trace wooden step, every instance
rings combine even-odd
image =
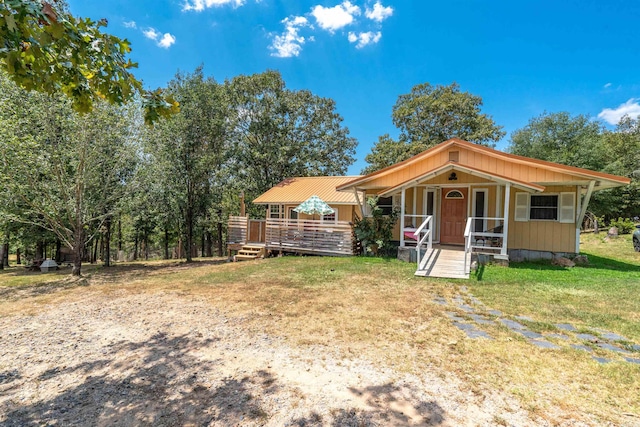
[[[255,255],[243,255],[239,254],[234,256],[235,261],[249,260],[253,260],[259,258]]]

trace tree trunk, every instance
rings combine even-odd
[[[164,228],[164,259],[169,259],[169,233],[168,228],[166,225]]]
[[[192,209],[188,208],[186,218],[186,228],[187,226],[186,233],[186,262],[191,263],[193,260],[192,254],[193,246],[193,214]]]
[[[38,241],[36,244],[35,257],[36,260],[40,260],[43,259],[43,252],[44,250],[42,241]]]
[[[55,259],[56,263],[60,264],[62,262],[61,251],[61,242],[58,238],[58,240],[56,240],[56,254]]]
[[[0,245],[0,259],[4,259],[4,253],[5,247],[4,245]],[[4,262],[0,262],[0,270],[3,270],[4,268]]]
[[[42,243],[43,251],[43,259],[48,259],[47,249],[47,244],[44,240]]]
[[[138,253],[138,234],[136,233],[135,235],[134,242],[133,261],[137,261]]]
[[[145,232],[143,244],[144,244],[144,252],[145,260],[148,260],[149,258],[149,239],[147,234]]]
[[[84,244],[84,240],[83,229],[79,228],[75,230],[74,237],[74,245],[73,249],[74,257],[74,261],[72,269],[72,275],[77,277],[81,276],[81,270],[83,254]]]
[[[206,256],[208,257],[212,257],[212,235],[210,231],[208,229],[206,232]]]
[[[106,218],[105,224],[105,228],[106,228],[103,242],[105,247],[104,250],[105,254],[103,256],[103,263],[105,267],[110,267],[110,251],[111,229],[111,218],[110,216]]]
[[[218,222],[217,227],[217,235],[218,233],[217,242],[218,246],[217,250],[218,252],[218,256],[221,257],[223,256],[223,246],[222,242],[223,236],[223,224],[220,222]]]
[[[119,252],[122,251],[122,231],[121,220],[119,216],[118,223],[118,250]]]
[[[205,251],[206,233],[204,229],[205,228],[203,228],[201,236],[201,247],[200,256],[203,257],[205,256]]]
[[[97,261],[97,255],[99,244],[99,239],[95,239],[94,243],[93,244],[91,259],[90,260],[91,264],[96,263]]]
[[[21,251],[19,247],[17,248],[16,249],[16,261],[19,266],[21,263]]]

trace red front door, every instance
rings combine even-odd
[[[440,242],[443,244],[464,244],[464,232],[467,216],[467,203],[468,189],[464,188],[448,188],[442,190],[441,230]]]

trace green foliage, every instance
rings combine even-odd
[[[0,38],[2,45],[0,52],[0,65],[19,86],[28,90],[35,90],[50,94],[63,93],[71,99],[75,110],[79,112],[90,112],[97,100],[104,100],[114,104],[124,104],[139,94],[146,108],[145,120],[150,123],[161,117],[166,117],[178,111],[178,103],[163,94],[162,90],[152,91],[144,90],[141,82],[129,71],[138,65],[125,57],[131,50],[129,42],[102,32],[101,28],[108,26],[105,19],[95,22],[89,19],[76,18],[60,7],[54,8],[50,2],[38,0],[3,0],[0,4]]]
[[[399,210],[395,207],[389,215],[384,215],[382,210],[377,204],[379,198],[369,197],[367,200],[367,204],[371,213],[371,217],[365,217],[361,219],[356,219],[354,227],[354,232],[357,238],[361,243],[365,255],[384,256],[393,256],[397,246],[392,243],[393,230],[399,215]]]
[[[635,225],[634,221],[628,218],[623,218],[619,217],[619,218],[610,221],[609,224],[610,227],[616,227],[619,234],[629,234],[635,229]]]
[[[306,90],[295,91],[287,89],[280,73],[276,71],[269,71],[259,74],[238,76],[225,84],[229,98],[231,127],[230,138],[237,163],[233,163],[236,179],[242,182],[248,201],[287,178],[298,176],[340,175],[346,172],[347,168],[354,160],[353,156],[358,141],[349,136],[349,130],[342,125],[343,118],[335,111],[336,105],[332,99],[319,97]]]
[[[505,135],[501,126],[496,125],[491,117],[481,113],[482,98],[467,92],[461,92],[458,84],[454,82],[447,86],[440,85],[434,86],[428,83],[420,84],[413,87],[410,93],[400,95],[393,108],[392,115],[394,125],[400,130],[399,140],[395,141],[387,135],[381,136],[369,155],[365,159],[369,165],[362,173],[369,173],[406,159],[446,140],[455,137],[478,144],[491,146]]]
[[[601,170],[606,166],[607,152],[602,136],[602,129],[599,123],[591,120],[590,116],[582,115],[572,116],[566,112],[558,113],[544,113],[538,117],[532,118],[524,128],[514,131],[511,136],[509,151],[514,154],[594,170]]]
[[[640,122],[625,116],[614,131],[607,131],[599,123],[584,115],[571,116],[567,111],[558,113],[546,113],[530,120],[527,126],[512,133],[509,151],[515,154],[622,176],[631,177],[631,185],[595,192],[590,203],[590,209],[595,213],[608,219],[620,217],[632,217],[640,215]]]

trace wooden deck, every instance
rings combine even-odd
[[[353,235],[352,224],[346,221],[324,222],[313,220],[274,219],[260,220],[250,220],[245,217],[229,217],[229,238],[228,247],[233,250],[237,250],[245,244],[255,243],[258,235],[260,242],[264,244],[267,250],[280,252],[336,256],[349,256],[354,254]],[[256,231],[252,232],[252,223],[261,222],[260,226],[253,225]]]
[[[467,263],[470,263],[470,255],[465,254],[464,248],[451,247],[447,246],[435,247],[425,253],[421,261],[420,265],[415,274],[417,276],[445,278],[450,278],[469,279],[469,274],[465,272],[465,256],[467,256]]]

